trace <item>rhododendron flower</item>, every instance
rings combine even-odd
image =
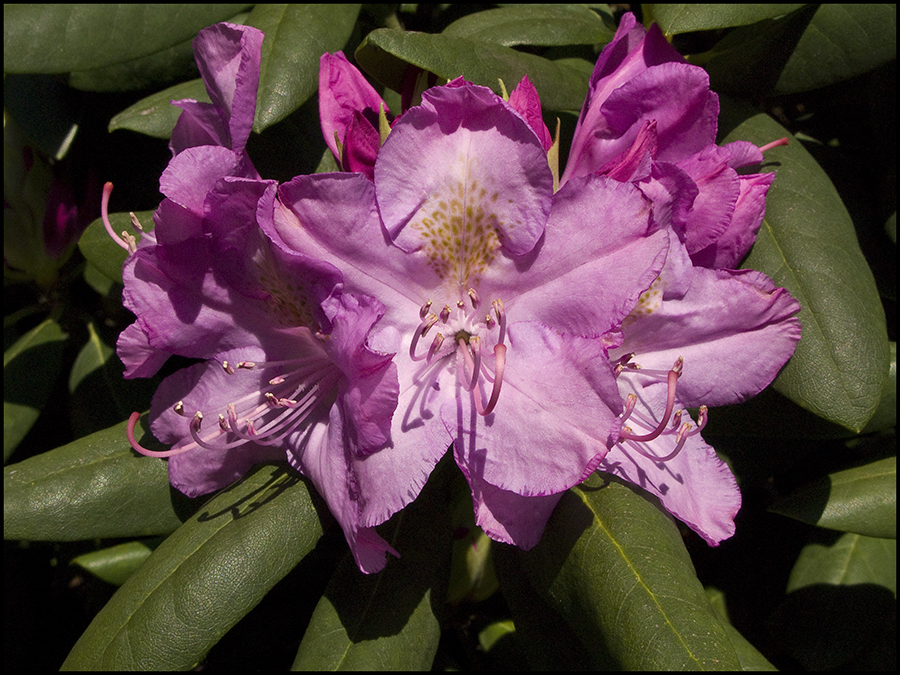
[[[552,177],[540,139],[518,112],[488,89],[459,80],[425,91],[422,104],[403,113],[377,155],[373,183],[360,174],[302,176],[281,187],[273,222],[264,228],[288,248],[333,263],[343,274],[347,290],[369,293],[387,307],[382,321],[400,332],[402,346],[395,358],[400,376],[399,402],[392,429],[392,445],[404,455],[436,463],[449,444],[472,489],[477,521],[492,538],[528,548],[536,543],[560,494],[589,475],[620,436],[622,403],[606,349],[617,346],[620,324],[662,268],[669,236],[653,226],[648,202],[633,185],[598,176],[577,179],[553,196]]]
[[[736,169],[761,163],[765,148],[786,143],[784,138],[760,149],[744,140],[718,147],[715,143],[719,107],[717,95],[709,89],[709,79],[705,69],[688,64],[664,38],[657,24],[645,31],[631,13],[624,15],[614,38],[602,51],[591,77],[589,92],[580,114],[561,185],[575,177],[600,172],[620,180],[636,182],[653,202],[658,219],[672,227],[686,245],[694,263],[705,267],[734,268],[750,249],[763,218],[766,193],[774,178],[772,173],[739,175]]]
[[[153,375],[171,354],[203,360],[166,378],[153,398],[150,415],[153,434],[172,449],[157,453],[141,447],[133,436],[138,414],[131,417],[128,432],[133,447],[146,455],[168,457],[170,482],[191,498],[227,486],[261,461],[286,460],[312,480],[341,526],[361,570],[374,573],[385,565],[385,552],[397,553],[359,518],[368,505],[357,484],[375,481],[398,509],[414,497],[422,485],[406,480],[408,473],[380,449],[390,442],[391,422],[398,398],[397,368],[392,362],[396,334],[378,329],[384,306],[368,295],[343,293],[340,274],[331,265],[274,247],[257,224],[257,211],[273,204],[277,184],[252,177],[243,149],[254,114],[255,87],[235,87],[232,81],[258,78],[258,63],[244,58],[248,50],[258,54],[259,34],[254,29],[219,25],[201,32],[196,45],[201,71],[221,79],[210,85],[213,108],[188,106],[181,129],[197,128],[198,117],[208,123],[210,145],[189,146],[176,154],[160,180],[166,198],[155,214],[156,230],[137,245],[119,240],[131,252],[123,270],[125,303],[137,319],[120,337],[118,352],[129,377]],[[234,93],[234,98],[220,99],[213,88]],[[104,217],[110,189],[109,185],[104,194]]]

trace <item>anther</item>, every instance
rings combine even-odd
[[[440,319],[444,324],[448,321],[452,311],[449,305],[445,305],[440,312]]]
[[[184,405],[183,401],[178,401],[173,408],[174,412],[179,415],[182,416],[184,415]]]
[[[246,369],[250,370],[255,369],[256,363],[251,361],[241,361],[237,364],[237,368],[242,369]]]
[[[229,365],[228,361],[226,360],[225,359],[222,363],[223,370],[228,374],[230,375],[235,373],[235,371],[233,367]]]
[[[426,361],[429,363],[441,347],[445,338],[442,333],[437,333],[434,338],[426,356]]]
[[[501,299],[498,298],[491,302],[496,314],[499,328],[498,344],[504,344],[506,328],[506,318],[504,305]]]
[[[469,297],[472,304],[473,309],[477,309],[480,304],[480,299],[475,289],[470,287],[467,292]]]
[[[271,385],[274,386],[283,383],[285,380],[285,378],[281,376],[277,376],[272,378],[267,382]]]
[[[420,318],[424,319],[429,312],[433,301],[429,299],[425,304],[421,307],[419,312]]]
[[[264,395],[269,406],[273,408],[278,407],[278,399],[270,392],[266,392]]]

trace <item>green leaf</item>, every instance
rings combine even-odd
[[[609,43],[615,32],[611,15],[607,12],[607,22],[586,6],[560,4],[556,5],[515,5],[470,14],[455,21],[442,31],[442,35],[493,43],[509,47],[517,45],[529,45],[546,46]]]
[[[92,264],[94,268],[112,281],[122,284],[122,267],[128,255],[108,234],[101,219],[98,218],[88,226],[78,242],[78,246],[87,261]],[[132,226],[129,213],[113,213],[108,216],[114,232],[120,235],[124,231],[136,236],[140,241],[140,234],[136,232]],[[144,211],[135,214],[143,227],[144,231],[152,231],[154,226],[153,211]]]
[[[384,29],[378,29],[368,34],[355,53],[358,64],[378,81],[396,91],[400,91],[407,67],[411,64],[449,80],[461,76],[472,82],[492,88],[495,92],[499,92],[498,78],[503,80],[512,89],[526,74],[538,90],[543,108],[553,110],[580,110],[588,89],[588,83],[580,69],[495,44],[448,36]]]
[[[703,4],[655,4],[650,7],[651,14],[644,17],[645,24],[649,21],[656,21],[666,35],[674,35],[693,31],[712,30],[753,24],[766,19],[778,19],[804,6],[799,4]]]
[[[858,433],[877,410],[889,368],[889,352],[884,312],[874,278],[858,244],[852,222],[831,181],[798,140],[792,139],[789,146],[768,150],[763,171],[774,165],[777,176],[767,198],[767,210],[756,243],[742,266],[764,272],[779,286],[785,287],[800,302],[803,334],[795,353],[773,384],[777,390],[807,410]],[[762,145],[787,135],[785,129],[765,115],[757,115],[733,130],[725,141],[741,139]]]
[[[895,341],[891,341],[889,345],[889,361],[888,374],[885,380],[878,408],[863,430],[863,433],[869,433],[888,430],[896,426],[897,404],[897,385],[896,381],[897,369],[897,350]]]
[[[805,668],[816,671],[842,669],[851,666],[857,670],[893,670],[896,639],[896,540],[872,538],[850,533],[844,534],[835,540],[831,532],[817,531],[827,536],[804,547],[791,573],[788,584],[788,595],[770,619],[770,629],[779,636],[779,646]]]
[[[861,466],[835,473],[802,487],[773,505],[770,510],[808,523],[831,529],[875,537],[896,538],[896,457],[890,457]]]
[[[257,133],[283,119],[303,104],[318,89],[319,62],[323,52],[334,52],[343,49],[352,32],[361,6],[357,4],[263,4],[255,6],[246,23],[259,28],[266,36],[262,46],[260,82],[254,129]]]
[[[110,132],[120,129],[127,129],[158,138],[169,139],[182,109],[170,104],[172,100],[193,99],[201,102],[210,103],[209,97],[202,79],[197,78],[173,86],[145,98],[114,116],[110,121],[108,128]]]
[[[78,556],[72,560],[71,564],[79,566],[104,581],[120,587],[133,573],[137,571],[151,554],[152,550],[145,542],[133,541],[102,549]]]
[[[186,4],[169,5],[163,4],[4,4],[4,71],[8,73],[60,73],[98,68],[139,58],[165,49],[192,38],[203,27],[225,20],[241,11],[246,5]]]
[[[55,385],[56,380],[62,369],[63,350],[68,336],[54,320],[47,319],[13,344],[4,354],[4,461],[6,461],[37,420]]]
[[[129,537],[168,534],[182,525],[173,508],[165,460],[136,455],[126,441],[125,422],[7,467],[4,472],[4,537],[8,539],[67,541],[107,537]]]
[[[74,394],[79,384],[94,371],[103,367],[112,354],[114,350],[101,341],[92,322],[88,322],[88,341],[80,351],[70,371],[68,387],[70,394]]]
[[[729,638],[706,597],[675,523],[647,496],[614,478],[595,476],[582,485],[565,493],[554,511],[539,544],[529,553],[502,546],[495,551],[497,572],[503,590],[512,579],[512,594],[521,593],[515,582],[517,575],[526,577],[531,595],[536,595],[562,617],[593,660],[581,667],[633,670],[736,669],[741,665]],[[519,614],[511,601],[517,633],[529,622],[541,624],[543,612]]]
[[[896,58],[897,41],[896,22],[896,4],[832,4],[826,3],[819,5],[813,20],[800,39],[783,70],[773,93],[779,95],[810,90],[843,81],[869,71]]]
[[[63,665],[62,670],[188,670],[196,667],[211,647],[267,594],[315,545],[322,533],[322,524],[305,482],[293,471],[280,465],[264,465],[210,501],[178,530],[165,540],[105,605],[76,644]]]
[[[449,452],[438,465],[417,499],[378,531],[400,554],[400,559],[389,556],[385,569],[374,575],[362,575],[350,554],[342,561],[312,616],[293,665],[292,670],[430,670],[441,636],[441,626],[436,611],[442,607],[450,558],[452,535],[448,510],[448,484],[453,480],[462,481]]]
[[[709,71],[713,90],[745,96],[781,95],[806,91],[837,83],[869,71],[896,58],[896,10],[893,5],[857,4],[803,5],[799,10],[777,20],[766,20],[731,31],[708,52],[690,58],[691,62],[705,67]],[[760,7],[755,5],[735,5],[735,7]]]

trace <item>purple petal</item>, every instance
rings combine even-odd
[[[689,291],[682,296],[669,297],[634,315],[634,319],[625,326],[625,342],[611,357],[630,352],[635,352],[634,361],[645,368],[668,370],[680,355],[684,360],[684,371],[678,383],[678,396],[687,406],[694,407],[704,404],[714,406],[737,403],[757,394],[770,383],[793,352],[800,337],[801,327],[796,315],[801,307],[783,288],[776,288],[772,281],[761,273],[750,270],[735,271],[692,268]]]
[[[120,333],[117,343],[117,355],[125,366],[124,377],[128,379],[142,377],[151,377],[156,374],[172,353],[165,350],[157,349],[150,346],[147,334],[141,326],[140,321],[136,321]]]
[[[476,524],[491,538],[500,542],[515,545],[524,550],[529,550],[537,544],[541,537],[547,522],[563,493],[540,496],[525,496],[498,488],[467,474],[466,476],[471,484]]]
[[[774,172],[739,176],[740,193],[737,199],[731,221],[725,231],[720,234],[716,240],[707,246],[692,253],[691,258],[694,264],[701,267],[735,269],[747,254],[755,241],[765,213],[766,205],[766,195],[775,177]]]
[[[666,510],[698,533],[711,545],[715,546],[735,533],[734,518],[741,505],[740,492],[733,476],[725,463],[718,458],[714,450],[698,434],[688,437],[679,455],[665,462],[652,461],[636,450],[626,441],[614,446],[599,465],[598,470],[616,475],[658,497]],[[666,385],[659,383],[637,389],[638,403],[635,410],[658,422],[656,413],[665,409]],[[658,457],[664,457],[673,450],[672,435],[663,435],[652,441],[639,444]]]
[[[485,418],[477,414],[470,394],[457,385],[457,399],[444,404],[440,413],[449,433],[456,438],[455,451],[457,462],[467,474],[501,489],[530,497],[559,493],[580,482],[590,473],[618,436],[621,424],[617,421],[622,402],[602,345],[598,340],[562,335],[539,323],[517,323],[509,327],[509,348],[499,401],[493,412]]]
[[[156,438],[176,449],[194,445],[190,432],[190,422],[197,410],[206,412],[224,410],[227,404],[254,392],[258,394],[262,386],[260,379],[266,377],[258,372],[240,370],[232,375],[227,375],[218,361],[209,361],[179,371],[164,380],[154,396],[151,408],[151,429]],[[197,447],[169,458],[169,474],[172,485],[188,496],[195,497],[225,487],[241,477],[256,463],[271,461],[285,461],[287,457],[284,445],[276,446],[264,446],[253,443],[244,443],[238,447],[227,450],[215,450]],[[224,356],[236,363],[242,359],[260,360],[262,356],[260,350],[245,350],[228,351]],[[183,402],[184,414],[180,415],[173,410],[178,401]],[[205,422],[207,428],[216,426],[215,416]]]
[[[603,335],[619,325],[662,269],[666,255],[668,236],[664,231],[650,232],[650,204],[633,185],[598,176],[590,176],[571,181],[554,196],[553,206],[544,239],[536,249],[536,256],[530,266],[523,262],[517,275],[491,277],[487,295],[504,298],[511,321],[539,320],[558,329],[589,336]]]
[[[375,169],[376,195],[383,223],[395,244],[404,250],[432,260],[437,279],[449,277],[477,276],[501,250],[517,257],[530,251],[542,234],[550,206],[553,181],[543,148],[531,128],[488,88],[465,84],[432,88],[423,94],[423,104],[406,112],[394,126],[380,153]]]
[[[254,27],[220,23],[201,30],[194,42],[196,60],[211,100],[218,111],[228,135],[221,144],[238,153],[243,152],[254,121],[257,91],[259,81],[261,50],[264,34]]]

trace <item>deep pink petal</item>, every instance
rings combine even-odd
[[[383,100],[365,78],[346,58],[341,51],[333,54],[325,53],[320,59],[319,82],[319,106],[322,131],[324,140],[338,161],[342,158],[335,141],[335,132],[343,145],[355,114],[362,114],[377,133],[377,127],[372,124],[376,119],[382,105],[386,114],[390,111]]]
[[[541,104],[537,90],[526,75],[509,96],[509,105],[524,118],[540,141],[545,151],[551,148],[553,141],[550,132],[543,120]]]

